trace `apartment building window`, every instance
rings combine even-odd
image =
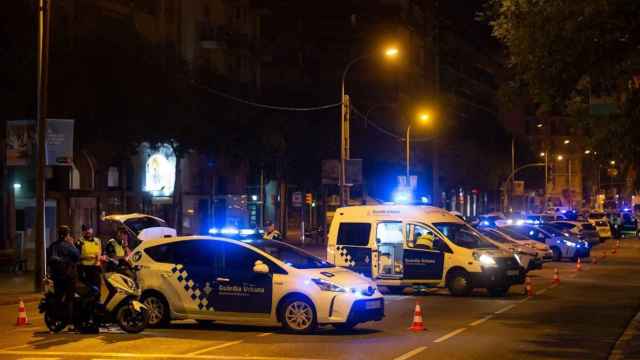
[[[158,1],[154,0],[135,0],[135,7],[136,11],[143,13],[148,15],[155,16],[157,12],[157,7],[159,3]]]

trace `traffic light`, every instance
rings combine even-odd
[[[305,196],[305,203],[309,205],[311,205],[313,202],[313,197],[312,193],[306,193]]]

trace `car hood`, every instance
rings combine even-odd
[[[474,249],[473,251],[478,254],[480,255],[485,254],[494,257],[512,257],[513,255],[511,251],[500,249]]]
[[[375,288],[373,281],[365,276],[345,268],[339,267],[333,267],[335,268],[311,269],[304,269],[298,270],[300,274],[304,275],[310,279],[317,278],[334,283],[335,284],[347,288],[361,288],[365,289],[370,286]]]

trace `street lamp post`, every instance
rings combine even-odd
[[[411,122],[407,127],[405,141],[406,139],[406,179],[408,185],[410,182],[410,140]],[[429,119],[429,115],[425,113],[422,113],[418,115],[418,117],[421,122],[426,123]]]
[[[341,104],[340,127],[340,176],[339,181],[341,206],[345,206],[348,205],[349,197],[349,189],[346,183],[346,162],[350,157],[350,136],[349,132],[350,124],[350,101],[349,97],[346,93],[345,88],[346,78],[351,67],[356,63],[372,56],[371,54],[367,54],[355,58],[346,65],[343,71],[341,79]],[[384,55],[389,58],[394,58],[399,54],[399,50],[395,47],[389,47],[384,51]]]

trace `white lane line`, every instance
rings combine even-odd
[[[394,360],[406,360],[422,352],[428,348],[424,346],[420,347],[419,347],[400,356],[393,359]]]
[[[227,347],[235,345],[243,342],[243,340],[236,340],[238,341],[234,341],[221,344],[206,348],[187,354],[188,355],[197,355],[210,351]]]
[[[447,340],[461,333],[467,329],[468,328],[462,328],[455,330],[435,340],[434,339],[434,343],[439,343]]]
[[[272,333],[268,332],[266,333],[262,333],[256,336],[259,337],[264,337],[274,334]]]
[[[481,324],[487,321],[493,317],[494,316],[493,314],[491,315],[485,316],[484,318],[477,320],[469,324],[471,326],[476,326]]]
[[[548,289],[549,288],[544,288],[546,289],[539,290],[537,293],[537,295],[540,295],[545,293]]]
[[[514,304],[507,306],[493,313],[496,314],[500,314],[510,310],[516,306],[517,305]]]
[[[548,288],[552,289],[557,287],[560,285],[557,283],[553,284]]]
[[[76,352],[54,351],[0,351],[0,355],[11,355],[40,356],[87,357],[102,357],[133,359],[193,359],[216,360],[324,360],[316,358],[302,358],[258,356],[224,355],[201,355],[179,354],[155,354],[133,353],[90,352]]]

